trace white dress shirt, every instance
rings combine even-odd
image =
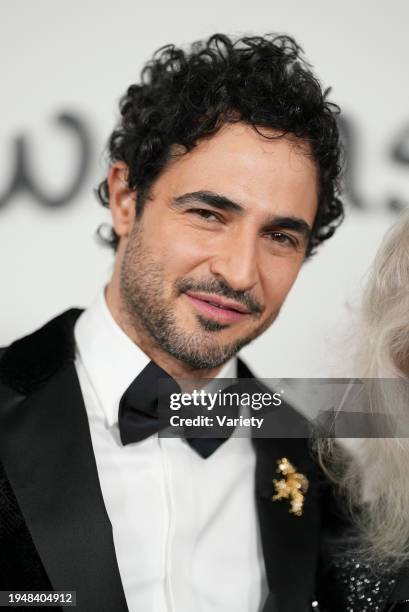
[[[122,330],[112,317],[102,290],[91,306],[81,314],[75,326],[76,366],[88,416],[93,446],[103,498],[112,527],[116,555],[129,612],[256,612],[261,609],[267,590],[255,503],[255,454],[250,438],[229,437],[208,459],[203,459],[182,439],[152,436],[140,442],[123,446],[120,441],[118,425],[118,409],[120,398],[131,382],[149,362],[149,358]],[[235,357],[223,367],[218,377],[229,378],[236,376],[237,363]]]

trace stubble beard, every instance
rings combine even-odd
[[[125,251],[121,267],[120,282],[121,304],[127,319],[137,333],[147,335],[150,340],[164,351],[195,370],[213,369],[221,366],[234,356],[238,351],[265,331],[278,315],[278,311],[249,334],[232,342],[223,344],[218,341],[216,333],[227,326],[201,316],[197,316],[197,330],[188,333],[177,323],[172,306],[180,294],[176,286],[173,289],[173,299],[166,300],[163,295],[164,283],[164,271],[162,265],[156,261],[154,255],[142,243],[142,227],[135,224]]]

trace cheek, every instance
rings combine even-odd
[[[270,262],[270,268],[262,274],[262,284],[266,308],[269,313],[280,308],[296,279],[300,269],[302,261],[299,259],[291,261],[287,260],[282,260],[274,262]]]
[[[207,244],[203,237],[199,237],[190,231],[187,231],[182,228],[170,225],[156,234],[155,244],[151,245],[157,255],[157,259],[161,261],[163,268],[167,271],[170,276],[179,277],[188,273],[206,259],[207,255]]]

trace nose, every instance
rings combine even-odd
[[[225,237],[223,244],[219,246],[218,252],[211,258],[210,270],[215,276],[222,277],[225,282],[237,291],[247,291],[253,288],[258,282],[257,251],[257,236],[253,235],[248,227],[246,230],[232,233],[229,237]]]

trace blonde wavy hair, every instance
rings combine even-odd
[[[409,432],[409,400],[408,387],[409,367],[409,210],[398,221],[388,232],[382,242],[369,275],[360,308],[354,341],[356,348],[354,363],[357,377],[366,379],[369,386],[370,411],[386,414],[398,427],[396,437],[351,439],[346,447],[331,439],[317,439],[317,449],[321,465],[346,495],[358,536],[355,541],[356,551],[370,563],[386,559],[394,565],[409,560],[409,437],[399,437],[399,432]],[[389,379],[394,379],[392,386]]]

